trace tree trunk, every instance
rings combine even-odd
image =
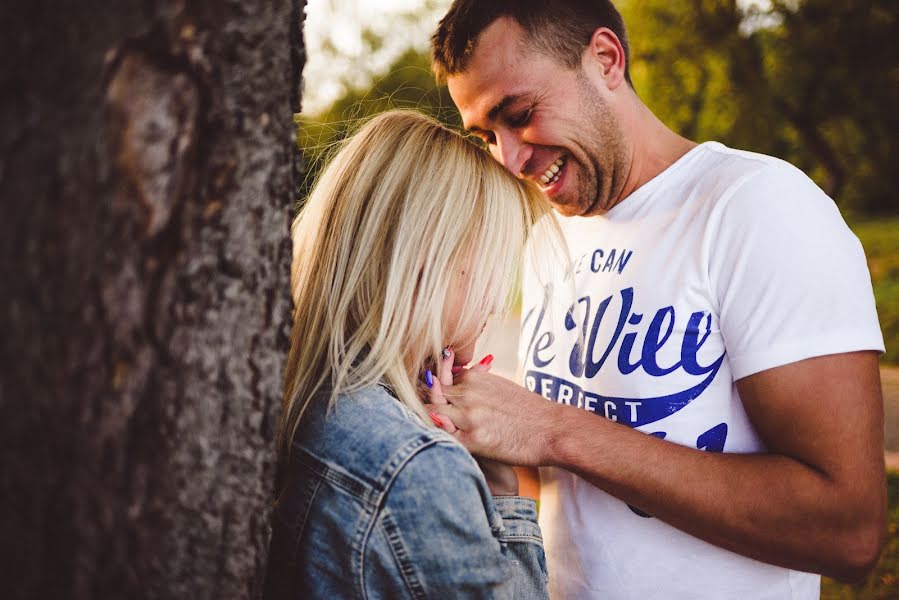
[[[5,2],[0,10],[0,303],[3,327],[0,351],[0,563],[3,598],[245,598],[259,595],[267,547],[276,426],[290,318],[288,225],[301,163],[294,142],[293,112],[299,110],[299,80],[304,58],[302,39],[303,0],[178,0],[56,1]]]

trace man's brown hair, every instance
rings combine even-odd
[[[617,35],[625,53],[625,78],[632,87],[629,70],[630,50],[623,19],[610,0],[455,0],[432,37],[432,68],[439,81],[444,81],[448,76],[464,72],[481,35],[486,28],[499,18],[508,17],[515,21],[525,30],[529,44],[539,51],[557,60],[568,68],[576,68],[581,64],[582,54],[596,29],[606,27]]]

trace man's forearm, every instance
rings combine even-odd
[[[459,428],[455,436],[473,453],[513,464],[557,466],[573,472],[616,497],[700,539],[766,562],[852,581],[864,575],[876,562],[883,539],[886,508],[883,454],[883,409],[876,352],[856,352],[816,357],[753,374],[736,382],[743,409],[769,453],[755,455],[703,452],[651,436],[574,407],[553,403],[504,379],[488,373],[470,372],[454,384],[450,405],[434,405],[434,410],[451,417]]]
[[[741,455],[703,452],[667,442],[570,406],[552,405],[553,416],[546,421],[548,443],[545,462],[573,472],[612,495],[700,539],[762,561],[802,571],[818,572],[847,581],[862,577],[877,559],[882,535],[879,506],[864,505],[865,494],[855,494],[824,473],[789,457],[770,454]],[[879,474],[871,473],[875,482]]]

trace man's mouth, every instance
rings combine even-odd
[[[558,158],[555,162],[550,165],[547,169],[538,179],[539,182],[544,191],[548,190],[554,186],[560,179],[562,175],[564,167],[566,163],[566,159],[564,156]]]

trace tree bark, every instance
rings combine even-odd
[[[259,596],[264,572],[274,460],[274,438],[291,313],[289,221],[301,164],[294,141],[293,113],[299,109],[304,0],[178,0],[56,1],[5,2],[0,10],[0,306],[3,328],[0,346],[0,560],[3,598],[243,598]]]

